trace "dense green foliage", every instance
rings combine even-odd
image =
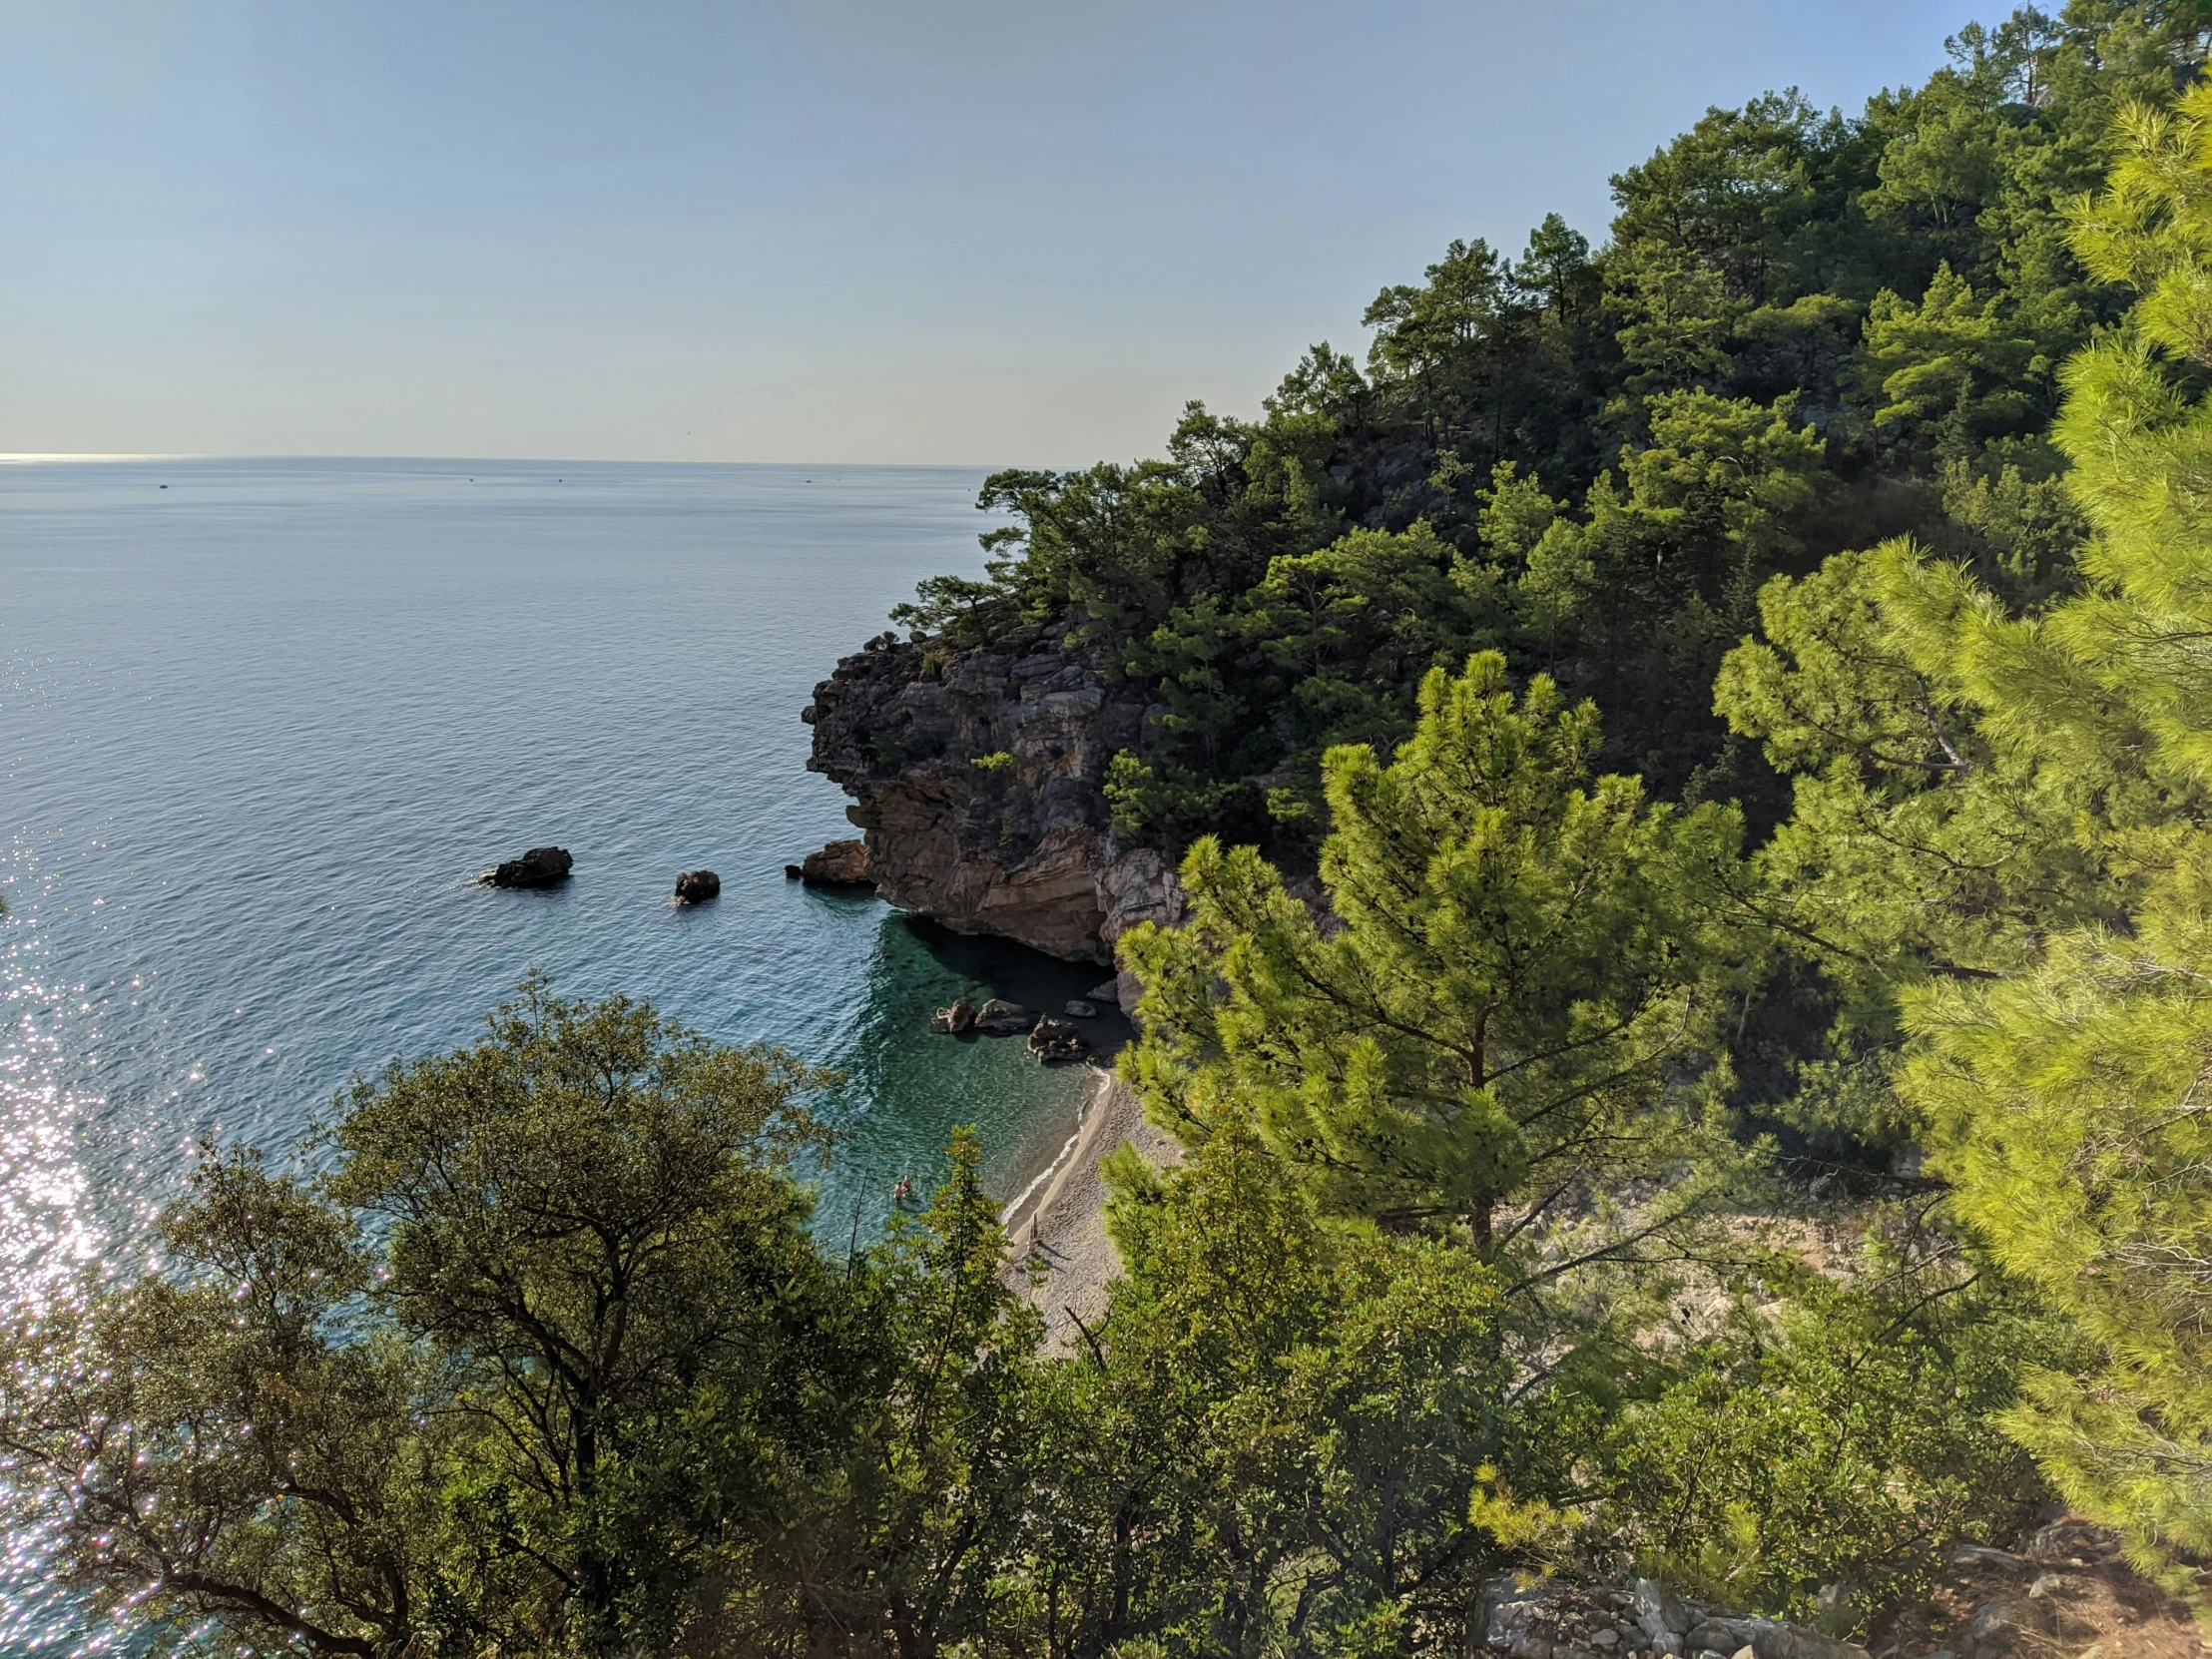
[[[476,1045],[356,1084],[297,1176],[216,1147],[157,1231],[158,1260],[19,1315],[0,1341],[0,1480],[13,1520],[47,1527],[65,1580],[172,1646],[238,1654],[1146,1656],[1463,1653],[1483,1639],[1481,1584],[1500,1569],[1643,1570],[1721,1602],[1857,1628],[1919,1593],[1953,1540],[2012,1541],[2055,1488],[2184,1587],[2212,1556],[2212,1259],[2211,749],[2212,96],[2195,8],[2080,0],[1959,37],[1950,69],[1846,121],[1779,96],[1720,113],[1614,184],[1620,213],[1602,250],[1548,219],[1516,263],[1472,243],[1375,302],[1366,365],[1317,346],[1253,424],[1190,410],[1161,461],[992,479],[989,579],[928,582],[903,619],[955,652],[1015,620],[1055,622],[1149,692],[1161,716],[1105,778],[1120,832],[1181,847],[1183,919],[1126,935],[1145,1025],[1121,1072],[1186,1152],[1174,1168],[1110,1159],[1108,1223],[1124,1268],[1099,1319],[1049,1346],[962,1133],[934,1201],[863,1249],[819,1241],[799,1170],[830,1147],[804,1106],[819,1077],[780,1053],[719,1047],[626,1000],[577,1006],[531,980]]]
[[[1534,1414],[1510,1409],[1494,1274],[1459,1250],[1324,1225],[1276,1163],[1235,1127],[1200,1149],[1185,1172],[1164,1182],[1128,1156],[1112,1221],[1129,1274],[1087,1350],[1056,1370],[1046,1503],[1034,1533],[1031,1594],[1044,1598],[1049,1653],[1098,1652],[1131,1635],[1184,1654],[1395,1650],[1416,1621],[1438,1638],[1468,1631],[1479,1576],[1501,1558],[1494,1540],[1468,1524],[1469,1494],[1483,1471],[1506,1465],[1541,1477]]]
[[[392,1069],[343,1099],[329,1175],[308,1184],[240,1154],[211,1158],[161,1231],[166,1270],[132,1282],[92,1282],[12,1331],[0,1399],[0,1437],[17,1485],[59,1530],[67,1579],[177,1637],[212,1619],[230,1652],[616,1653],[702,1643],[728,1651],[798,1651],[846,1644],[924,1653],[989,1616],[992,1571],[1027,1490],[1019,1448],[1038,1331],[999,1280],[1003,1241],[966,1140],[934,1205],[862,1257],[835,1263],[804,1231],[809,1199],[788,1164],[821,1134],[794,1100],[815,1079],[776,1053],[715,1046],[620,998],[590,1009],[558,1000],[533,981],[473,1048]]]
[[[2201,374],[2212,347],[2212,84],[2199,84],[2174,111],[2135,110],[2109,191],[2079,212],[2075,243],[2090,270],[2141,294],[2123,323],[2067,365],[2068,400],[2054,437],[2073,465],[2068,482],[2096,531],[2081,557],[2084,591],[2028,621],[1969,612],[1958,631],[1966,687],[1993,742],[2069,782],[2088,801],[2072,838],[2112,871],[2117,913],[2050,930],[2032,957],[1993,981],[1926,984],[1906,1001],[1907,1024],[1923,1039],[1904,1074],[1905,1094],[1926,1113],[1942,1171],[1957,1185],[1959,1210],[2098,1345],[2097,1363],[2079,1376],[2039,1367],[2010,1422],[2076,1504],[2129,1530],[2147,1559],[2202,1558],[2212,1541],[2212,1359],[2202,1329],[2212,1190],[2202,1085],[2212,1048],[2203,987],[2212,962],[2212,845],[2205,829],[2212,765],[2202,641],[2212,612],[2212,545],[2205,536],[2204,448],[2212,417]]]
[[[1725,1604],[1760,1606],[1850,1627],[1869,1611],[1928,1592],[1941,1556],[1929,1546],[1959,1535],[2014,1537],[2028,1530],[2046,1491],[2024,1449],[1989,1430],[1990,1418],[2014,1403],[2024,1370],[2074,1359],[2069,1332],[1998,1277],[1978,1273],[1943,1232],[1915,1217],[1882,1215],[1858,1281],[1841,1285],[1780,1263],[1785,1312],[1779,1324],[1743,1317],[1703,1346],[1657,1392],[1624,1405],[1603,1441],[1607,1494],[1594,1508],[1591,1531],[1650,1574]],[[1820,1589],[1848,1583],[1856,1606],[1822,1608]]]
[[[306,1183],[241,1153],[210,1158],[162,1227],[163,1271],[86,1285],[9,1332],[0,1383],[0,1444],[19,1519],[55,1526],[66,1580],[178,1643],[212,1630],[229,1653],[1098,1653],[1135,1636],[1195,1654],[1371,1644],[1412,1619],[1467,1621],[1471,1579],[1501,1554],[1467,1519],[1469,1491],[1528,1450],[1497,1335],[1495,1276],[1462,1250],[1330,1228],[1249,1140],[1226,1133],[1175,1180],[1128,1179],[1115,1222],[1131,1272],[1081,1360],[1046,1362],[1037,1317],[1009,1288],[1004,1241],[966,1136],[932,1205],[838,1262],[802,1231],[808,1199],[786,1166],[819,1133],[794,1098],[811,1079],[777,1054],[713,1046],[621,998],[586,1009],[531,983],[473,1048],[393,1069],[344,1098],[328,1175]]]
[[[1770,587],[1762,598],[1767,638],[1734,654],[1718,688],[1721,709],[1795,781],[1795,815],[1761,854],[1764,901],[1826,972],[1853,989],[1838,1038],[1866,1064],[1887,1060],[1895,1031],[1908,1033],[1890,1124],[1931,1144],[1932,1167],[1953,1186],[1955,1213],[2094,1345],[2084,1366],[2036,1365],[2007,1423],[2073,1503],[2130,1533],[2143,1560],[2178,1575],[2212,1546],[2212,1363],[2199,1338],[2207,1218],[2212,1212],[2199,1091],[2211,1049],[2201,989],[2212,955],[2203,639],[2211,611],[2204,506],[2205,363],[2212,360],[2212,94],[2202,82],[2174,107],[2132,106],[2118,128],[2123,151],[2105,192],[2072,208],[2072,243],[2088,273],[2139,296],[2120,321],[2070,360],[2053,441],[2070,466],[2063,483],[2089,525],[2074,590],[2037,597],[1899,541]]]
[[[1736,860],[1737,815],[1711,805],[1683,813],[1646,806],[1635,779],[1587,776],[1599,736],[1590,706],[1567,709],[1542,677],[1516,705],[1495,654],[1475,657],[1459,679],[1432,670],[1422,689],[1420,727],[1385,768],[1364,747],[1332,750],[1326,770],[1333,829],[1321,860],[1330,931],[1254,850],[1201,841],[1183,865],[1190,917],[1172,931],[1149,922],[1126,937],[1123,956],[1143,980],[1146,1036],[1128,1069],[1157,1117],[1195,1144],[1227,1122],[1253,1120],[1271,1152],[1299,1174],[1324,1213],[1367,1216],[1396,1229],[1464,1233],[1478,1254],[1490,1259],[1554,1215],[1630,1184],[1725,1164],[1681,1075],[1714,1049],[1713,1015],[1727,993],[1701,892]],[[1630,1230],[1640,1238],[1664,1233],[1670,1204]],[[1588,1246],[1593,1253],[1629,1248],[1626,1237]]]
[[[1782,94],[1707,115],[1692,131],[1612,181],[1618,213],[1602,249],[1551,216],[1513,260],[1479,242],[1452,245],[1419,282],[1385,288],[1362,320],[1375,331],[1365,362],[1318,344],[1250,422],[1191,407],[1158,461],[994,476],[981,500],[1012,519],[988,535],[989,578],[933,581],[899,619],[958,645],[1022,617],[1063,623],[1166,711],[1115,769],[1111,795],[1124,832],[1177,847],[1211,830],[1307,864],[1320,834],[1319,758],[1336,742],[1396,743],[1410,730],[1421,676],[1490,647],[1604,711],[1610,768],[1640,773],[1659,798],[1741,798],[1761,825],[1787,808],[1753,748],[1732,742],[1707,693],[1723,656],[1751,627],[1762,582],[1900,532],[2008,576],[2011,594],[2040,597],[2063,580],[2075,519],[2048,479],[2061,463],[2041,434],[2059,405],[2059,365],[2126,304],[2072,250],[2063,205],[2103,179],[2115,114],[2127,100],[2169,101],[2202,57],[2204,20],[2192,4],[2077,0],[2056,20],[2030,10],[1955,39],[1951,64],[1912,92],[1884,93],[1848,119]]]
[[[1769,1606],[1796,1606],[1849,1553],[2005,1525],[2035,1490],[1981,1419],[2015,1397],[2020,1327],[1997,1327],[1925,1264],[1860,1294],[1795,1277],[1804,1310],[1781,1329],[1749,1303],[1731,1338],[1638,1358],[1622,1317],[1567,1326],[1508,1267],[1450,1239],[1331,1217],[1243,1121],[1226,1120],[1172,1173],[1117,1156],[1110,1221],[1126,1267],[1103,1321],[1062,1358],[1044,1354],[965,1136],[931,1206],[840,1261],[802,1231],[807,1197],[785,1166],[819,1134],[794,1099],[808,1076],[773,1053],[720,1049],[621,999],[586,1009],[530,985],[473,1048],[393,1069],[344,1099],[328,1175],[305,1182],[241,1153],[210,1157],[162,1227],[159,1271],[88,1283],[10,1330],[0,1359],[0,1447],[14,1521],[53,1527],[64,1580],[173,1646],[252,1654],[1256,1654],[1459,1651],[1480,1637],[1481,1581],[1504,1565],[1580,1546]],[[1732,1438],[1686,1433],[1717,1392],[1734,1407]],[[1755,1461],[1820,1426],[1792,1460]]]

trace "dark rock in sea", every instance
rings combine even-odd
[[[1065,1005],[1063,1012],[1068,1018],[1083,1019],[1095,1018],[1100,1010],[1092,1000],[1080,999],[1070,999]]]
[[[948,1007],[936,1010],[931,1021],[931,1031],[941,1034],[964,1034],[975,1025],[977,1017],[975,1005],[967,998],[961,997]]]
[[[530,848],[519,858],[502,862],[478,877],[480,884],[506,888],[524,889],[549,887],[567,879],[571,874],[573,859],[566,849],[555,846]]]
[[[850,839],[830,842],[806,858],[801,870],[802,878],[811,885],[841,886],[870,886],[868,851],[863,839]]]
[[[1044,1063],[1077,1061],[1085,1057],[1091,1052],[1091,1043],[1083,1033],[1063,1020],[1048,1016],[1039,1020],[1029,1034],[1028,1047],[1031,1054]]]
[[[675,888],[675,900],[681,904],[697,904],[716,898],[722,889],[719,875],[711,870],[702,869],[680,873]]]
[[[804,878],[804,870],[802,864],[788,863],[784,867],[785,876],[789,880],[799,880]]]
[[[978,1013],[973,1029],[983,1035],[1017,1035],[1028,1031],[1035,1022],[1035,1016],[1020,1004],[999,999],[987,1000]]]

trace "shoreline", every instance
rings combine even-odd
[[[1105,1067],[1093,1066],[1086,1083],[1076,1128],[1059,1153],[1000,1213],[1008,1242],[1007,1282],[1044,1315],[1048,1348],[1062,1352],[1082,1341],[1077,1322],[1093,1328],[1106,1309],[1108,1284],[1120,1275],[1120,1258],[1106,1232],[1106,1191],[1100,1169],[1107,1156],[1126,1141],[1157,1168],[1181,1162],[1181,1147],[1146,1120],[1137,1095]]]

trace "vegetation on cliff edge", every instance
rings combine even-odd
[[[2206,1352],[2212,861],[2206,432],[2212,431],[2212,92],[2195,5],[2083,0],[1960,34],[1948,69],[1846,120],[1782,95],[1719,113],[1615,183],[1619,216],[1602,250],[1548,219],[1515,262],[1468,244],[1375,302],[1366,364],[1317,346],[1251,424],[1192,409],[1158,462],[995,477],[989,579],[932,581],[903,618],[948,651],[1041,623],[1103,646],[1158,716],[1105,781],[1122,831],[1181,849],[1188,921],[1127,935],[1145,1027],[1122,1072],[1188,1153],[1174,1170],[1109,1160],[1109,1224],[1127,1272],[1066,1353],[1048,1353],[963,1134],[933,1202],[865,1249],[818,1240],[801,1171],[830,1141],[805,1106],[820,1077],[782,1053],[716,1045],[623,998],[586,1008],[531,979],[475,1044],[358,1082],[294,1169],[212,1146],[143,1270],[99,1273],[0,1332],[0,1494],[78,1592],[171,1649],[271,1655],[1363,1655],[1464,1652],[1485,1638],[1481,1585],[1501,1570],[1646,1571],[1718,1602],[1861,1629],[1927,1587],[1954,1540],[2013,1541],[2055,1490],[2200,1601],[2212,1528],[2212,1358]]]

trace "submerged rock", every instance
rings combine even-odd
[[[1080,1019],[1096,1018],[1099,1011],[1095,1003],[1090,1000],[1078,998],[1069,1000],[1065,1005],[1063,1012],[1066,1017]]]
[[[818,851],[808,854],[801,868],[802,877],[808,884],[837,886],[870,885],[868,852],[863,839],[830,841]]]
[[[962,996],[948,1007],[936,1010],[931,1020],[931,1031],[941,1034],[964,1034],[976,1024],[977,1012],[974,1003]]]
[[[549,887],[569,878],[572,868],[572,856],[566,849],[556,846],[530,848],[519,858],[502,862],[477,877],[480,884],[506,888],[524,889]]]
[[[982,1035],[1017,1035],[1027,1032],[1035,1022],[1035,1016],[1021,1004],[999,999],[991,999],[983,1004],[976,1017],[973,1028]]]
[[[1064,1020],[1048,1016],[1037,1021],[1028,1038],[1028,1050],[1041,1062],[1049,1063],[1080,1060],[1090,1053],[1092,1044],[1082,1032]]]
[[[717,897],[722,889],[718,874],[711,870],[702,869],[680,873],[675,888],[675,900],[681,904],[697,904]]]

